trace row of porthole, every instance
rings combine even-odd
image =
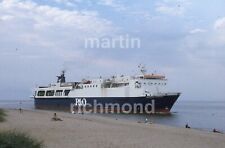
[[[90,88],[94,87],[92,88],[97,87],[99,86],[97,85],[84,85],[83,87],[82,85],[82,89],[84,87],[85,88],[89,88],[90,86]]]
[[[166,85],[166,83],[150,83],[149,81],[148,85],[158,85],[156,84],[161,85]],[[142,84],[146,85],[146,83],[144,83]]]
[[[39,92],[38,90],[38,94],[35,90],[35,95],[40,96],[64,96],[62,95],[68,96],[68,95],[70,91],[71,90],[63,90],[65,91],[61,90],[55,90],[57,91],[53,90],[49,90],[45,91],[44,90],[40,90]]]

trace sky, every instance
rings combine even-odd
[[[67,81],[78,81],[84,78],[93,78],[101,76],[108,76],[126,74],[136,74],[138,65],[141,64],[145,65],[149,73],[155,72],[166,75],[168,82],[168,88],[172,91],[177,91],[182,92],[180,100],[225,100],[224,92],[225,86],[225,0],[219,0],[214,1],[208,0],[102,0],[0,0],[0,99],[25,99],[32,95],[32,89],[38,85],[45,85],[56,81],[56,76],[62,70],[66,70]],[[85,47],[85,40],[90,38],[101,39],[105,38],[110,39],[119,37],[120,36],[127,36],[140,39],[140,48],[122,48],[118,47],[106,48],[89,48]]]

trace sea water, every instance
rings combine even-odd
[[[19,100],[7,99],[9,100],[4,99],[0,99],[0,108],[7,109],[17,109],[21,108],[24,109],[33,110],[34,108],[34,100],[32,99],[23,99]]]
[[[214,128],[220,131],[225,132],[225,101],[213,101],[215,102],[209,101],[179,101],[181,102],[176,102],[171,111],[171,114],[165,115],[150,115],[142,114],[144,115],[130,114],[108,114],[104,116],[110,116],[114,118],[124,118],[131,121],[135,121],[144,122],[146,121],[160,124],[173,126],[178,127],[185,127],[186,123],[187,124],[192,128],[199,129],[199,130],[212,131]]]

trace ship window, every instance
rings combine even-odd
[[[98,87],[98,85],[95,86]]]
[[[46,96],[53,96],[54,94],[54,90],[50,90],[46,92]]]
[[[70,91],[71,90],[65,90],[64,93],[65,96],[69,96],[68,95]]]
[[[45,91],[38,91],[38,96],[44,96],[45,95]]]
[[[55,96],[62,96],[63,90],[56,90]]]

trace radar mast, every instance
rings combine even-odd
[[[65,83],[66,82],[65,77],[65,70],[62,71],[60,76],[57,76],[58,80],[57,78],[57,83]]]
[[[147,71],[144,65],[140,64],[138,67],[140,71],[143,75],[145,75]]]

